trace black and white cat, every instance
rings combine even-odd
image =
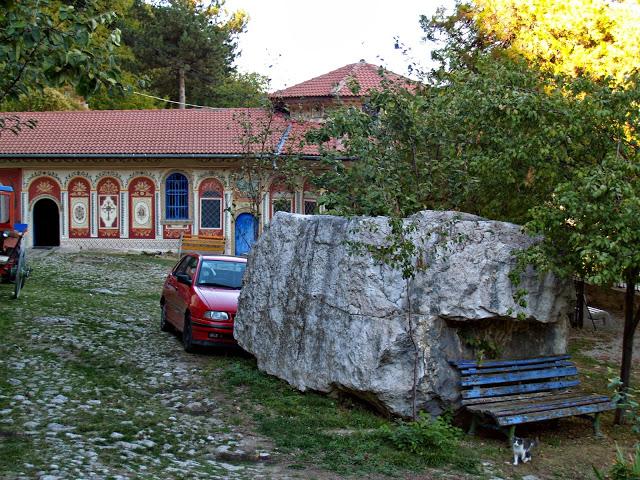
[[[513,455],[514,460],[512,465],[517,465],[520,463],[526,463],[532,459],[531,452],[533,447],[537,445],[537,441],[534,439],[530,439],[518,437],[514,437],[512,445]]]

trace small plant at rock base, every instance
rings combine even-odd
[[[475,333],[475,334],[466,333],[461,335],[465,345],[474,350],[477,361],[481,362],[486,359],[496,359],[500,357],[502,352],[502,347],[496,339],[489,338],[486,334]]]
[[[614,464],[611,466],[607,475],[604,474],[596,468],[593,467],[596,477],[600,480],[610,479],[613,480],[640,480],[640,444],[637,444],[635,448],[635,453],[629,454],[628,459],[617,445],[616,448],[617,452]]]
[[[612,397],[612,401],[617,404],[618,408],[624,411],[624,416],[625,420],[630,420],[632,431],[636,433],[640,434],[640,405],[638,398],[640,395],[640,389],[630,387],[624,392],[622,380],[618,377],[614,377],[609,380],[608,388],[613,390],[614,394]],[[608,373],[612,375],[612,370],[608,368]]]
[[[447,463],[455,463],[456,455],[460,448],[460,440],[463,434],[461,430],[451,424],[450,420],[446,415],[433,419],[422,411],[416,420],[408,422],[400,421],[394,426],[385,425],[380,429],[383,437],[390,441],[397,449],[421,456],[431,465],[439,465]]]

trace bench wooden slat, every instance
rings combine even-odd
[[[475,360],[461,360],[451,361],[450,363],[460,368],[469,368],[474,367],[479,368],[483,368],[518,365],[524,365],[536,363],[543,363],[555,360],[566,360],[571,357],[568,355],[565,354],[561,355],[556,355],[533,358],[514,360],[505,360],[487,361],[479,362]]]
[[[498,397],[475,398],[465,399],[461,401],[462,405],[468,408],[471,406],[494,403],[495,404],[502,403],[506,404],[523,400],[528,400],[532,401],[536,399],[550,396],[555,394],[562,395],[573,393],[569,390],[565,392],[557,393],[557,390],[552,392],[548,391],[528,393],[511,395],[506,395]]]
[[[539,391],[564,389],[576,386],[580,384],[579,380],[575,379],[571,380],[564,380],[548,382],[542,382],[504,386],[499,387],[481,388],[476,387],[462,392],[462,396],[464,399],[488,397],[495,397],[503,395],[509,395],[521,393],[539,392]]]
[[[551,362],[541,363],[501,367],[485,368],[478,368],[474,367],[461,370],[461,375],[465,376],[467,375],[480,374],[509,372],[531,370],[553,367],[573,366],[574,364],[567,360],[556,360]]]
[[[585,395],[575,391],[573,395],[556,397],[552,395],[548,397],[539,399],[539,401],[530,403],[526,401],[509,405],[495,404],[484,405],[478,408],[472,410],[485,412],[494,416],[509,416],[524,412],[526,413],[576,406],[591,403],[607,402],[610,399],[601,395]]]
[[[493,374],[485,375],[473,375],[465,377],[461,380],[461,386],[466,387],[484,385],[492,385],[522,381],[527,380],[531,380],[555,378],[577,375],[577,370],[575,366],[570,367],[552,368],[509,373],[498,375]]]
[[[509,405],[516,405],[523,401],[533,402],[542,401],[546,398],[551,397],[569,397],[576,394],[575,390],[548,390],[546,391],[494,397],[476,398],[462,400],[462,405],[470,409],[475,406],[490,405],[504,405],[505,407]]]
[[[543,403],[532,405],[524,405],[519,408],[513,408],[509,410],[491,412],[497,417],[511,416],[523,413],[531,413],[540,412],[565,408],[570,408],[585,405],[603,403],[610,403],[610,401],[607,397],[597,396],[585,396],[573,399],[559,400],[547,403]]]
[[[514,425],[570,416],[581,415],[606,411],[616,408],[611,401],[587,405],[530,413],[510,416],[498,417],[497,420],[498,425],[503,426]]]

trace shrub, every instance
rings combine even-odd
[[[619,377],[610,378],[608,387],[615,391],[611,401],[617,403],[618,407],[626,410],[625,418],[630,421],[632,430],[636,433],[640,433],[640,405],[638,398],[640,395],[640,389],[629,387],[625,393],[621,392],[622,383]],[[609,373],[611,373],[611,369],[609,369]]]
[[[613,480],[640,480],[640,444],[637,443],[634,454],[629,454],[628,459],[618,446],[615,462],[611,467],[607,476],[605,475],[594,467],[594,471],[598,480],[603,480],[606,478]]]
[[[393,426],[384,425],[381,429],[383,436],[393,444],[397,449],[421,456],[426,459],[428,464],[437,465],[448,463],[457,463],[457,454],[460,449],[460,440],[463,434],[461,430],[452,425],[448,416],[443,416],[433,419],[422,411],[417,420],[408,422],[401,421]]]

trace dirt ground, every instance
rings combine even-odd
[[[481,449],[487,448],[486,455],[491,459],[488,473],[496,472],[495,478],[519,480],[523,478],[544,480],[549,479],[595,479],[594,466],[604,472],[608,470],[615,458],[617,446],[629,455],[640,437],[632,432],[629,426],[613,426],[613,412],[602,415],[602,429],[605,437],[601,439],[594,437],[590,422],[576,417],[568,418],[553,422],[535,424],[518,430],[522,436],[536,437],[540,440],[531,463],[515,467],[509,464],[510,451],[506,445],[500,445],[501,440],[486,433],[478,439],[477,446]],[[612,311],[607,321],[596,320],[595,324],[586,316],[583,329],[570,329],[569,349],[579,369],[583,390],[607,394],[613,393],[606,387],[610,378],[618,376],[620,360],[624,320],[621,312]],[[634,358],[632,370],[632,385],[640,386],[640,334],[636,334],[634,344]],[[492,454],[491,447],[495,448]]]

